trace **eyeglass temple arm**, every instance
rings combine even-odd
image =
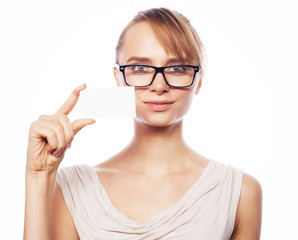
[[[119,71],[120,69],[120,64],[119,66],[116,62],[114,65],[114,68],[118,69]]]

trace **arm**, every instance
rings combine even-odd
[[[52,196],[52,192],[55,180],[56,173],[55,170],[51,173],[43,172],[32,172],[28,170],[26,172],[26,180],[25,178],[26,185],[25,212],[24,238],[25,239],[40,239],[49,240],[51,239],[49,230],[50,224],[51,202]]]
[[[259,240],[260,238],[261,229],[262,207],[262,192],[261,187],[258,181],[252,177],[244,173],[243,179],[243,183],[241,191],[235,223],[234,231],[231,240]]]
[[[59,186],[56,184],[54,189],[53,200],[53,206],[55,206],[52,210],[52,222],[51,226],[52,238],[54,240],[79,240],[79,236],[78,235],[74,224],[73,219],[68,209],[64,200],[62,192]]]
[[[42,116],[32,124],[29,133],[28,149],[27,154],[26,177],[25,215],[24,232],[24,240],[52,240],[52,224],[53,220],[52,212],[56,207],[52,207],[55,199],[54,188],[57,170],[59,165],[64,157],[65,151],[70,145],[74,137],[78,131],[87,125],[94,123],[95,121],[91,119],[81,119],[70,123],[67,117],[78,101],[80,91],[87,87],[83,85],[74,90],[72,94],[59,110],[53,115]]]

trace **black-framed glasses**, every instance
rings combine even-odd
[[[140,64],[132,65],[122,65],[114,64],[123,74],[125,82],[128,86],[142,87],[146,87],[151,85],[156,77],[157,73],[162,73],[164,79],[169,86],[180,88],[184,87],[188,87],[192,85],[194,81],[196,73],[199,72],[200,67],[191,65],[174,65],[162,67],[158,67],[147,65],[138,65]]]

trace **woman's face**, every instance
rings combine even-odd
[[[191,104],[193,96],[198,93],[201,83],[200,73],[196,74],[195,80],[192,86],[184,88],[179,88],[169,87],[165,81],[162,74],[158,73],[153,82],[149,87],[139,88],[135,88],[136,104],[136,121],[153,126],[166,126],[181,121],[188,110]],[[126,33],[123,45],[118,57],[118,65],[137,64],[145,64],[159,67],[176,64],[184,64],[173,54],[167,54],[156,37],[153,30],[149,24],[145,22],[141,22],[131,26]],[[122,73],[115,69],[114,71],[118,86],[122,86],[125,85]]]

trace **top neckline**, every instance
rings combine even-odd
[[[180,199],[168,207],[162,210],[156,214],[145,223],[142,223],[134,220],[130,218],[125,214],[118,209],[113,203],[107,192],[104,187],[99,178],[95,169],[89,165],[85,165],[89,168],[93,178],[95,179],[95,183],[96,183],[98,187],[98,191],[101,191],[104,196],[104,197],[108,204],[110,210],[118,217],[120,217],[130,225],[141,227],[150,225],[157,221],[160,218],[175,209],[182,205],[185,199],[190,195],[191,195],[194,190],[200,183],[205,177],[205,176],[210,170],[215,162],[214,160],[210,159],[209,162],[202,172],[198,179],[191,185]]]

